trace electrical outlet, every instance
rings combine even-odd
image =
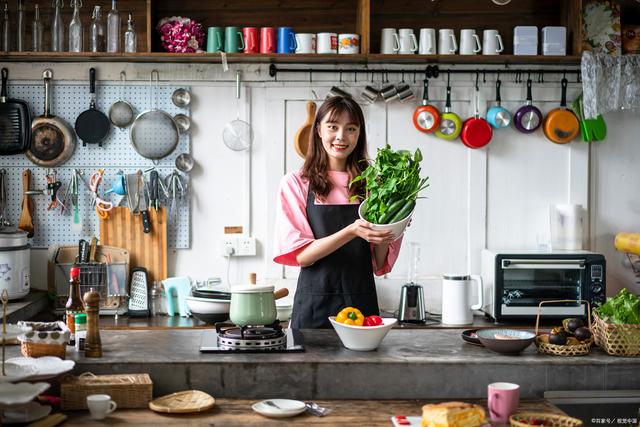
[[[237,256],[238,248],[237,249],[238,238],[235,236],[223,235],[220,242],[220,255],[225,256]]]
[[[256,239],[253,237],[244,237],[242,236],[237,238],[237,243],[236,252],[238,256],[256,256]]]

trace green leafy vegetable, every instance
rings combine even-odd
[[[604,304],[600,305],[596,310],[599,316],[608,321],[615,324],[640,324],[640,298],[630,292],[625,287],[614,297],[609,297]]]
[[[363,171],[361,175],[353,179],[351,184],[364,179],[367,199],[366,204],[365,217],[370,223],[381,224],[398,221],[405,218],[412,210],[419,192],[428,187],[428,177],[420,178],[420,163],[423,157],[419,149],[412,153],[406,150],[393,151],[388,143],[384,148],[378,150],[375,161]]]

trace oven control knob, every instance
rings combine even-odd
[[[597,284],[593,284],[591,288],[593,294],[598,296],[602,294],[603,289],[601,285]]]

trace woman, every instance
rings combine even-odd
[[[365,316],[379,314],[373,273],[379,276],[390,271],[398,255],[401,239],[394,240],[391,232],[373,230],[370,223],[358,218],[359,199],[350,203],[351,196],[364,196],[364,183],[358,182],[350,188],[348,183],[368,166],[364,117],[361,108],[351,98],[333,97],[324,102],[317,112],[312,131],[312,140],[302,169],[288,174],[282,179],[279,190],[276,235],[277,244],[274,261],[282,264],[301,267],[294,299],[291,328],[331,328],[328,317],[336,315],[341,309],[350,306],[360,309]]]

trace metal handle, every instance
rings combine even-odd
[[[423,82],[423,98],[422,105],[428,105],[428,99],[429,101],[428,95],[429,83],[428,79],[424,79]]]
[[[581,299],[577,300],[566,299],[564,300],[555,300],[541,301],[538,306],[536,321],[535,333],[536,337],[538,335],[539,325],[540,316],[543,304],[563,302],[569,302],[586,303],[587,307],[588,323],[588,328],[592,330],[591,312],[590,305],[589,301]]]
[[[567,89],[568,81],[565,77],[561,81],[561,107],[566,107],[566,93]]]
[[[2,76],[2,86],[0,96],[0,102],[5,102],[7,97],[8,97],[7,90],[8,70],[7,68],[2,68],[1,74]]]
[[[584,259],[568,260],[530,259],[502,259],[502,269],[522,269],[526,268],[535,269],[543,269],[547,268],[558,269],[562,268],[575,269],[584,269],[586,262]]]
[[[527,98],[526,98],[528,105],[531,105],[532,101],[532,81],[529,77],[527,80],[526,86],[527,84]]]
[[[158,89],[159,75],[158,71],[155,69],[151,71],[150,78],[150,104],[153,102],[151,93],[153,88],[152,83],[155,78],[155,108],[157,111],[158,107]]]
[[[478,300],[477,304],[471,306],[472,311],[473,310],[480,310],[482,307],[484,302],[483,299],[483,281],[481,276],[479,275],[471,275],[470,278],[475,281],[476,281],[477,285]]]
[[[46,69],[43,73],[44,83],[45,89],[44,112],[44,117],[50,117],[50,82],[53,76],[53,73],[51,69]]]
[[[500,106],[501,102],[501,96],[500,92],[501,84],[501,80],[498,78],[496,81],[496,101],[498,106]]]
[[[90,94],[94,95],[95,93],[96,69],[95,71],[95,68],[91,67],[89,71],[90,77]]]
[[[445,106],[448,112],[451,107],[451,87],[448,85],[447,84],[446,91],[446,101]]]
[[[236,99],[240,99],[240,95],[241,91],[240,92],[241,84],[241,72],[242,71],[238,70],[236,72]]]

